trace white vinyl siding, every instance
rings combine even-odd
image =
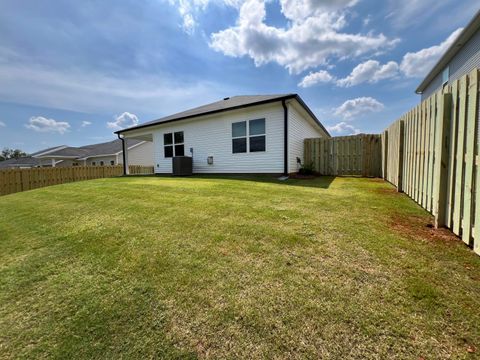
[[[288,163],[288,172],[290,173],[297,172],[299,168],[297,161],[297,157],[300,158],[303,164],[304,150],[304,139],[309,138],[325,137],[326,135],[313,121],[307,114],[301,114],[302,111],[289,103],[288,108],[289,123],[288,132],[288,152],[289,156]]]
[[[172,173],[172,158],[165,159],[163,155],[163,133],[179,131],[184,131],[185,156],[191,156],[190,148],[193,148],[193,173],[283,173],[283,109],[280,102],[264,105],[255,107],[224,112],[188,120],[173,122],[169,124],[160,125],[155,129],[149,129],[153,134],[154,145],[155,173]],[[232,154],[232,123],[260,118],[265,118],[266,136],[266,152],[240,153]],[[213,164],[209,165],[207,161],[208,156],[213,156]]]
[[[86,162],[87,164],[87,166],[92,166],[94,162],[95,164],[95,166],[101,166],[101,162],[103,162],[103,166],[110,166],[110,161],[113,160],[115,161],[116,160],[116,156],[114,154],[113,156],[97,157],[88,158]],[[84,161],[82,160],[78,160],[79,164],[83,165]]]
[[[449,67],[449,84],[476,68],[480,68],[480,31],[477,31],[464,45],[450,62],[448,65]],[[432,94],[441,89],[442,85],[442,72],[440,72],[430,83],[421,95],[422,101],[433,95]]]
[[[128,150],[128,163],[131,165],[154,166],[154,149],[153,142],[147,141],[143,143]],[[123,157],[121,152],[119,155],[119,162],[123,164]]]

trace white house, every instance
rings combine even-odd
[[[5,168],[55,167],[84,166],[102,166],[123,164],[123,154],[122,141],[118,139],[108,142],[88,145],[80,147],[71,147],[64,145],[41,150],[28,156],[16,159],[11,159],[0,162],[0,169]],[[131,165],[153,166],[154,161],[153,156],[153,145],[151,141],[135,140],[131,140],[128,145],[128,156]]]
[[[193,160],[193,173],[259,173],[286,174],[296,172],[299,167],[298,160],[303,161],[303,146],[305,138],[330,137],[328,132],[300,97],[296,94],[235,96],[126,129],[116,131],[117,135],[127,143],[133,139],[153,142],[155,174],[168,174],[172,172],[172,156],[191,156]],[[131,163],[131,159],[127,159],[127,164]],[[125,167],[126,173],[129,167]]]
[[[50,161],[51,166],[102,166],[123,164],[123,154],[122,141],[117,139],[112,141],[78,147],[73,147],[63,146],[53,151],[43,152],[32,155],[33,158],[41,159],[43,161]],[[132,140],[128,145],[128,153],[131,160],[130,165],[136,165],[153,166],[153,143],[141,140]]]
[[[442,56],[416,89],[416,93],[421,94],[422,101],[426,99],[446,85],[451,84],[456,80],[469,73],[473,70],[480,67],[480,12],[479,10],[447,50]]]

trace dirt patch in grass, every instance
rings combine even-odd
[[[397,196],[395,195],[402,195],[394,188],[390,188],[380,187],[382,188],[377,188],[371,191],[382,194]]]
[[[448,229],[444,228],[435,229],[433,221],[433,217],[423,216],[399,216],[397,213],[391,216],[390,225],[393,230],[403,235],[405,235],[411,238],[435,242],[441,241],[441,242],[454,244],[456,242],[460,239]]]

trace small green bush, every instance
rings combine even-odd
[[[314,167],[313,163],[309,163],[311,164],[302,164],[302,165],[298,172],[301,175],[314,175]]]

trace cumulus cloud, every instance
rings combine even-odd
[[[375,99],[371,97],[358,97],[360,98],[351,99],[346,101],[340,106],[334,109],[334,115],[342,118],[345,120],[351,120],[357,117],[371,113],[380,111],[385,107],[382,103]]]
[[[46,132],[63,134],[69,131],[71,125],[67,122],[57,121],[53,119],[48,119],[44,117],[40,116],[31,117],[25,127],[32,130],[39,132]]]
[[[401,75],[408,77],[424,77],[455,40],[462,30],[461,28],[454,31],[448,38],[438,45],[423,49],[417,52],[410,52],[405,54],[400,64],[394,61],[390,61],[384,64],[376,60],[368,60],[356,66],[346,78],[337,79],[329,73],[323,70],[305,76],[298,85],[302,87],[307,87],[322,83],[334,83],[338,86],[345,87],[350,87],[364,83],[376,83],[382,80],[395,78]]]
[[[125,128],[131,127],[137,125],[138,125],[139,121],[138,117],[134,114],[127,112],[125,112],[120,115],[115,117],[115,118],[113,122],[107,122],[107,127],[115,130],[119,130]]]
[[[341,122],[331,126],[327,126],[327,130],[332,134],[341,135],[352,135],[359,134],[361,131],[357,128],[352,125],[345,122]]]
[[[85,127],[90,125],[93,124],[89,121],[82,121],[81,126],[81,127]]]
[[[2,121],[0,121],[0,127],[6,127],[6,124]]]
[[[265,24],[266,12],[265,3],[261,0],[246,0],[240,8],[236,25],[212,34],[210,44],[211,48],[228,56],[235,57],[247,56],[254,60],[256,67],[267,63],[274,62],[288,69],[290,73],[299,73],[310,68],[328,64],[331,59],[353,58],[372,52],[376,53],[391,48],[397,43],[396,39],[390,40],[382,34],[351,34],[341,31],[347,24],[345,9],[354,5],[357,1],[337,0],[322,1],[304,0],[281,0],[281,11],[290,23],[287,27],[276,27]]]
[[[321,70],[317,72],[312,72],[303,78],[301,82],[297,85],[304,88],[305,88],[313,86],[320,83],[330,83],[335,81],[335,79],[329,72],[324,70]]]
[[[360,84],[366,82],[371,83],[375,83],[381,80],[386,79],[392,78],[398,75],[399,67],[397,63],[393,61],[391,61],[383,65],[381,65],[378,61],[374,60],[369,60],[356,66],[352,71],[350,75],[344,78],[337,81],[337,85],[345,87],[349,87]]]
[[[197,26],[197,18],[199,14],[204,11],[208,5],[213,0],[169,0],[170,5],[174,6],[178,9],[179,14],[182,18],[182,23],[181,27],[186,33],[190,35],[194,34]],[[221,1],[217,1],[215,3],[238,8],[243,1],[244,0],[225,0]]]
[[[434,66],[436,62],[445,52],[455,40],[464,28],[459,28],[452,33],[447,39],[438,45],[423,49],[417,52],[410,52],[405,55],[400,65],[401,70],[407,77],[422,77],[426,75],[430,69]]]

